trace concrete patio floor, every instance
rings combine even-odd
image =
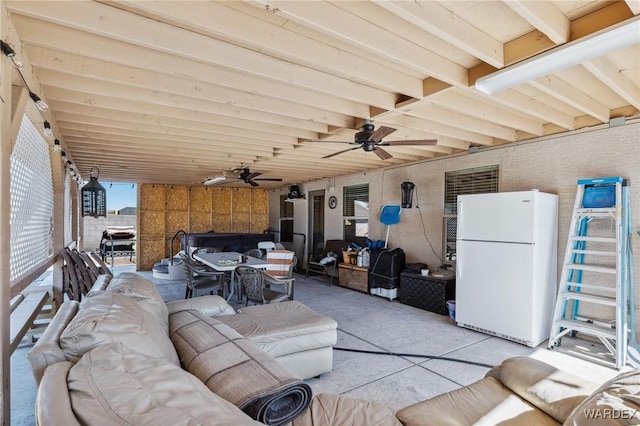
[[[305,279],[303,275],[296,274],[295,298],[316,311],[333,318],[338,322],[338,344],[334,352],[333,371],[307,381],[315,393],[330,392],[352,397],[379,401],[396,410],[408,405],[469,384],[482,378],[491,366],[513,356],[530,356],[594,381],[603,381],[618,374],[616,370],[565,354],[571,345],[584,351],[600,352],[599,345],[579,340],[563,339],[563,351],[546,349],[546,342],[535,349],[513,342],[456,326],[453,319],[376,296],[372,296],[315,279]],[[31,345],[25,344],[18,348],[11,358],[12,425],[34,425],[34,405],[37,389],[26,357]],[[185,282],[154,279],[149,271],[137,272],[154,281],[165,301],[184,298]],[[343,351],[337,348],[404,354],[395,356]],[[114,273],[135,272],[135,265],[114,266]],[[234,298],[230,303],[237,308],[245,305]],[[487,316],[500,313],[487,312]]]

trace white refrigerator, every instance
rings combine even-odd
[[[534,347],[548,339],[555,300],[557,284],[557,232],[558,196],[533,190],[529,191],[466,195],[458,196],[456,248],[456,321],[457,325]]]

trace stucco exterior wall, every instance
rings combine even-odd
[[[338,209],[325,209],[325,239],[342,239],[342,188],[347,185],[369,183],[370,216],[369,229],[371,239],[384,239],[387,227],[378,221],[381,206],[385,203],[399,203],[401,199],[400,184],[404,181],[414,182],[416,186],[412,209],[403,209],[400,223],[391,227],[388,246],[403,248],[408,262],[424,262],[431,266],[440,266],[442,253],[442,219],[444,208],[444,172],[496,164],[500,167],[500,192],[536,189],[559,195],[558,242],[558,264],[562,265],[578,179],[612,176],[621,176],[631,181],[632,248],[635,253],[640,253],[640,237],[637,233],[640,229],[640,122],[620,127],[591,129],[559,137],[551,137],[533,142],[484,149],[472,154],[466,153],[445,158],[426,161],[414,165],[335,177],[335,194],[339,199]],[[294,226],[297,232],[307,232],[307,203],[297,202]],[[301,189],[305,194],[312,190],[326,189],[326,199],[329,195],[329,179],[301,184]],[[272,195],[271,223],[277,223],[278,206]],[[640,277],[640,259],[635,255],[634,276]],[[272,191],[274,196],[282,192]],[[636,301],[639,293],[636,288]]]

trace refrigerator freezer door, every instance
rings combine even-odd
[[[458,219],[457,240],[496,241],[528,243],[534,242],[534,205],[537,192],[533,191],[525,191],[523,192],[512,192],[485,194],[462,195],[458,197]]]
[[[533,245],[523,244],[459,241],[457,246],[458,254],[458,262],[456,270],[456,321],[458,325],[501,337],[531,346],[539,344],[539,337],[533,337],[540,333],[533,329],[539,326],[533,323],[541,318],[533,312],[539,308],[535,304],[534,286],[535,274]]]

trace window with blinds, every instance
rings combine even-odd
[[[345,240],[356,242],[361,245],[365,245],[368,234],[369,204],[369,184],[360,184],[358,185],[345,186],[343,189],[343,234]]]
[[[499,169],[498,165],[487,166],[448,172],[445,173],[444,204],[445,214],[457,214],[457,196],[467,194],[493,193],[498,192],[499,173]]]
[[[458,195],[487,193],[493,193],[498,192],[499,176],[499,165],[488,166],[445,172],[444,202],[442,254],[443,254],[442,263],[446,265],[454,266],[456,258],[457,205],[457,199]]]

